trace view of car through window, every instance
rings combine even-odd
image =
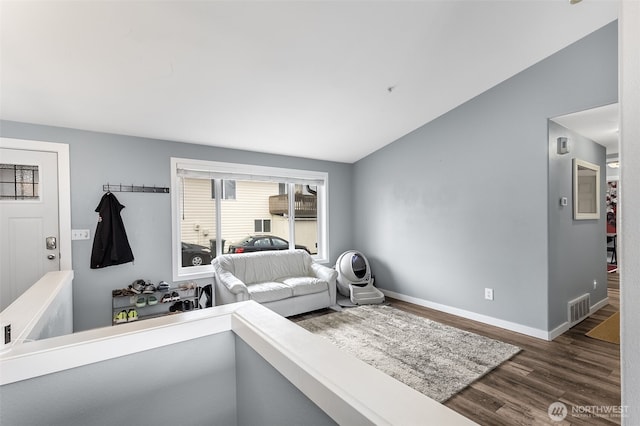
[[[290,248],[290,221],[288,185],[278,182],[267,182],[251,180],[221,181],[224,196],[219,199],[220,209],[216,211],[215,180],[184,178],[181,225],[182,251],[182,267],[195,267],[209,264],[216,255],[216,214],[220,214],[222,241],[221,253],[243,253],[273,250],[286,250]],[[294,194],[295,202],[295,248],[304,250],[311,254],[317,254],[318,227],[317,214],[317,192],[310,187],[296,184]]]
[[[289,249],[289,242],[279,237],[271,235],[260,235],[258,236],[250,236],[236,243],[231,243],[228,249],[228,253],[242,253],[273,250],[285,250]],[[295,245],[295,249],[302,249],[310,253],[311,253],[307,247],[303,245]]]
[[[182,242],[182,266],[184,267],[205,265],[211,263],[212,257],[211,248],[196,244]]]

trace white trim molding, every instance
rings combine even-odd
[[[330,250],[328,245],[329,213],[328,197],[329,173],[322,171],[306,170],[204,160],[170,157],[171,190],[172,242],[172,272],[174,281],[182,281],[190,279],[210,278],[213,270],[211,265],[206,265],[182,267],[180,248],[181,236],[180,215],[184,200],[184,196],[180,182],[181,176],[200,179],[215,179],[217,191],[222,191],[219,186],[219,179],[278,182],[288,184],[288,194],[294,193],[294,184],[306,184],[317,185],[317,243],[318,253],[312,256],[316,262],[323,264],[328,263]],[[216,235],[212,235],[218,242],[217,247],[221,247],[222,215],[216,212],[215,217]],[[290,249],[294,248],[296,242],[295,235],[295,222],[289,220],[288,228]],[[215,208],[217,212],[221,212],[221,200],[218,196],[215,201]],[[289,211],[293,213],[295,201],[289,197]]]
[[[566,322],[549,331],[547,340],[553,340],[567,331],[572,327],[568,320]],[[589,316],[593,314],[608,304],[610,298],[606,297],[604,299],[598,302],[590,307]]]

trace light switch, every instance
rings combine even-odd
[[[88,229],[73,229],[72,232],[71,240],[89,240],[90,238],[90,230]]]
[[[567,206],[568,204],[568,198],[566,197],[561,197],[560,200],[560,205],[563,206]]]

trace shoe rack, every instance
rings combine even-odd
[[[199,309],[199,288],[193,284],[189,284],[178,287],[170,287],[164,290],[158,290],[154,287],[153,291],[148,289],[137,294],[129,288],[125,289],[117,289],[112,291],[112,325],[118,325],[124,323],[164,316],[166,315]]]

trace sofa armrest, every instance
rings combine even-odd
[[[318,263],[311,263],[311,267],[313,272],[317,278],[321,279],[327,282],[329,286],[329,293],[332,306],[336,304],[336,288],[337,272],[335,269],[327,267]]]
[[[246,284],[239,279],[234,275],[228,271],[216,270],[216,276],[217,282],[224,286],[230,292],[233,294],[249,293],[248,292]]]
[[[212,263],[214,267],[215,297],[216,305],[220,305],[242,301],[249,300],[248,290],[246,284],[220,265],[216,258]]]

